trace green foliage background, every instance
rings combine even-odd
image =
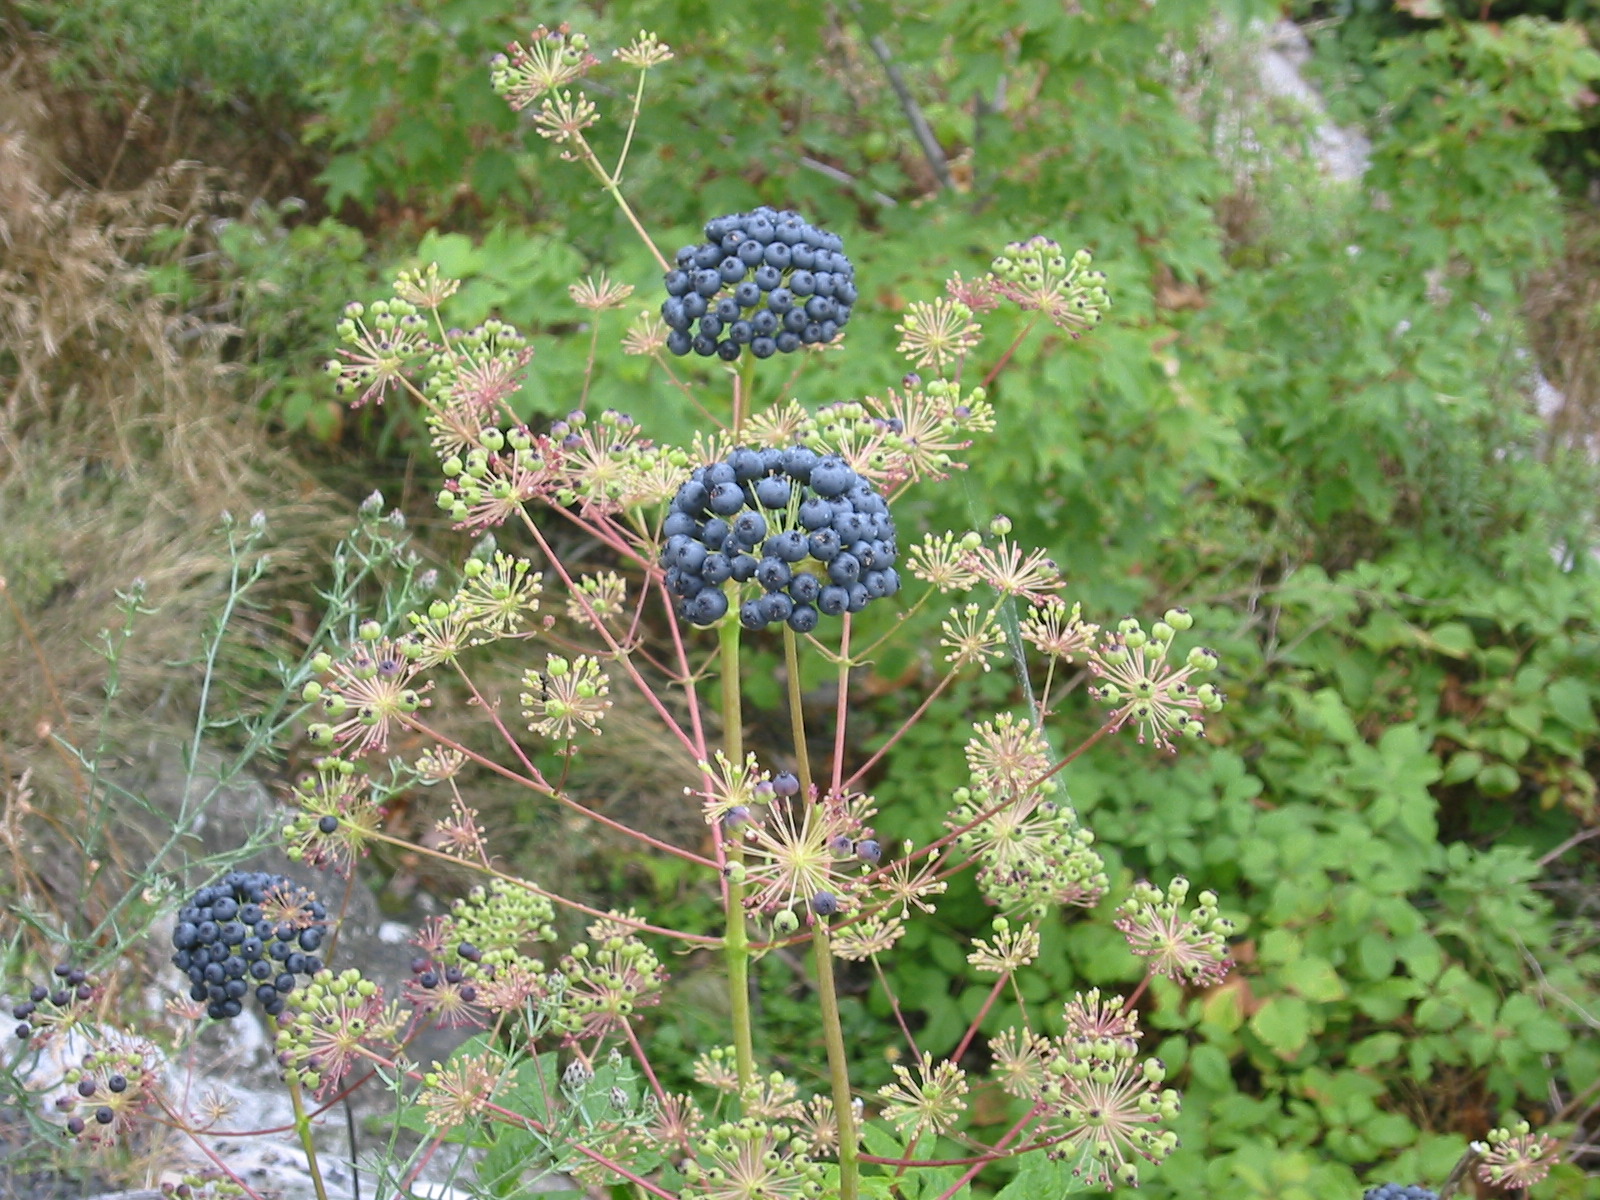
[[[1595,845],[1562,846],[1596,819],[1599,580],[1591,553],[1596,478],[1588,463],[1542,454],[1519,311],[1526,279],[1559,245],[1564,213],[1595,174],[1593,96],[1600,70],[1574,4],[1433,6],[1360,0],[1294,6],[1319,21],[1315,65],[1339,120],[1362,123],[1373,143],[1360,184],[1330,184],[1306,157],[1307,122],[1256,93],[1249,64],[1216,23],[1276,17],[1275,4],[1197,0],[956,0],[922,9],[876,0],[835,10],[784,0],[758,6],[639,0],[560,13],[606,47],[653,28],[679,55],[655,77],[625,189],[668,253],[711,215],[764,203],[796,206],[843,234],[866,286],[845,353],[829,355],[802,384],[814,402],[871,391],[892,382],[895,311],[953,271],[977,275],[1003,241],[1040,232],[1093,249],[1118,303],[1106,325],[1078,346],[1035,337],[994,394],[1003,424],[966,477],[920,499],[913,521],[963,527],[1000,510],[1065,565],[1087,610],[1108,617],[1186,602],[1225,657],[1233,700],[1205,748],[1166,762],[1129,743],[1099,750],[1074,767],[1067,786],[1126,881],[1181,873],[1218,892],[1243,929],[1238,975],[1205,995],[1157,987],[1148,1017],[1187,1097],[1182,1146],[1146,1193],[1335,1200],[1385,1178],[1439,1182],[1464,1143],[1513,1108],[1537,1120],[1600,1077]],[[394,470],[414,433],[398,413],[340,414],[317,377],[332,313],[398,264],[432,260],[466,281],[452,316],[464,325],[493,312],[536,333],[538,353],[520,402],[530,416],[563,413],[575,399],[589,341],[565,285],[602,266],[652,304],[654,267],[610,206],[487,89],[485,58],[527,29],[503,0],[217,0],[192,10],[149,0],[20,4],[29,22],[53,38],[60,82],[110,109],[199,101],[214,129],[269,110],[319,183],[306,204],[262,203],[219,233],[225,265],[194,284],[227,291],[244,331],[238,352],[257,399],[310,454],[358,475]],[[890,757],[877,782],[887,836],[930,834],[964,771],[950,729],[1020,697],[998,676],[954,693]],[[965,966],[963,937],[987,921],[975,894],[956,893],[941,910],[944,933],[906,943],[889,972],[928,1046],[952,1041],[988,990]],[[1055,995],[1137,977],[1115,934],[1075,926],[1052,931],[1039,984]],[[672,437],[691,417],[666,382],[631,360],[601,372],[594,395]],[[867,42],[881,34],[952,163],[957,187],[940,189]],[[847,1011],[867,1081],[883,1073],[888,1007],[863,986]],[[809,1032],[775,1008],[774,1052],[805,1062]],[[1563,1167],[1542,1195],[1593,1195],[1580,1167]],[[904,712],[892,698],[871,713],[886,733]],[[1019,330],[994,323],[990,359]]]

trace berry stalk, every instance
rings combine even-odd
[[[733,1027],[736,1063],[741,1089],[748,1087],[755,1078],[752,1025],[748,978],[750,955],[744,908],[744,886],[736,870],[726,876],[725,896],[726,934],[724,941],[727,966],[731,1023]],[[724,731],[724,749],[729,762],[740,763],[744,760],[742,733],[742,699],[740,669],[740,623],[728,617],[719,628],[721,687],[721,713]],[[728,866],[734,868],[741,866],[742,850],[736,837],[727,841]]]
[[[326,1189],[322,1176],[310,1124],[310,1120],[305,1109],[299,1083],[293,1071],[286,1076],[293,1111],[296,1134],[307,1156],[307,1163],[317,1200],[328,1200]]]
[[[857,1200],[859,1172],[859,1149],[852,1094],[832,963],[833,953],[826,919],[818,916],[813,927],[813,940],[819,998],[834,1106],[839,1136],[838,1160],[840,1169],[839,1200]]]

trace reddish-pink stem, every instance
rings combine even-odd
[[[897,997],[884,974],[876,955],[873,955],[871,960],[878,979],[891,1005],[892,1011],[914,1059],[920,1060],[921,1054],[914,1037],[905,1020]]]
[[[664,575],[658,575],[654,578],[667,613],[669,631],[680,666],[690,714],[690,719],[696,757],[700,761],[706,761],[709,757],[706,747],[698,696],[694,683],[694,674],[689,663],[680,625],[671,598],[666,589]]]
[[[935,1200],[949,1200],[982,1171],[991,1159],[986,1159],[974,1163],[948,1188],[938,1196]],[[1036,1117],[1038,1110],[1037,1106],[1023,1116],[992,1148],[992,1152],[996,1155],[1031,1122]]]
[[[589,601],[574,585],[564,566],[554,554],[539,527],[523,511],[524,523],[553,567],[594,626],[645,699],[653,707],[668,729],[692,755],[696,752],[695,744],[684,732],[618,645],[608,629],[597,618]]]
[[[951,1062],[958,1062],[966,1051],[987,1014],[1010,978],[1010,972],[1000,975],[991,991],[974,1017],[960,1043],[949,1057]]]
[[[980,386],[987,388],[998,374],[1007,364],[1015,352],[1033,329],[1037,323],[1037,316],[1023,328],[1002,356],[986,374]]]
[[[624,1021],[623,1026],[635,1057],[645,1075],[658,1102],[664,1108],[667,1102],[667,1097],[630,1022]]]
[[[693,852],[672,845],[586,808],[539,778],[525,776],[461,744],[411,716],[402,717],[406,725],[505,778],[523,785],[608,828],[669,854],[714,870],[717,864]],[[492,719],[504,732],[504,726],[490,710]]]
[[[854,787],[865,775],[921,718],[934,701],[957,676],[953,672],[946,675],[927,696],[919,706],[894,733],[845,783],[845,787]]]

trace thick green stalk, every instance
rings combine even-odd
[[[832,962],[831,941],[825,919],[819,918],[814,928],[813,937],[817,980],[834,1106],[839,1134],[840,1200],[856,1200],[859,1174],[857,1130]]]
[[[808,801],[811,795],[812,779],[802,709],[801,685],[797,638],[793,630],[786,624],[783,630],[787,679],[787,687],[791,721],[791,729],[801,789],[800,796]]]
[[[744,909],[744,887],[736,872],[727,880],[725,953],[727,965],[730,1009],[738,1075],[742,1088],[754,1081],[753,1035],[749,991],[749,942]],[[731,612],[720,627],[721,714],[724,730],[724,751],[733,770],[742,770],[744,757],[742,737],[742,695],[740,673],[740,624]],[[728,865],[735,868],[742,865],[742,848],[736,836],[727,840]]]
[[[317,1200],[328,1200],[312,1135],[310,1121],[305,1109],[298,1081],[291,1072],[288,1079],[288,1085],[293,1111],[296,1134],[307,1156],[307,1163]]]

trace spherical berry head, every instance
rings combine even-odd
[[[721,516],[730,516],[738,512],[744,507],[745,499],[743,490],[735,483],[718,483],[711,491],[709,505],[711,511]]]
[[[827,456],[819,461],[813,468],[809,482],[813,490],[820,496],[830,498],[843,495],[856,482],[857,476],[845,461],[837,456]]]
[[[768,625],[780,624],[786,621],[793,611],[794,603],[790,596],[780,591],[774,591],[762,596],[758,601],[763,615]]]
[[[681,573],[694,573],[700,570],[708,553],[707,549],[704,544],[698,541],[686,540],[682,545],[677,557],[677,566]]]
[[[754,490],[758,503],[767,508],[778,509],[786,507],[792,494],[792,486],[789,480],[780,476],[770,476],[756,482]]]
[[[701,569],[701,577],[707,585],[714,587],[719,586],[732,576],[731,561],[727,555],[721,552],[716,552],[708,555]]]
[[[692,624],[702,627],[712,625],[723,617],[728,611],[729,602],[726,594],[717,588],[708,587],[696,595],[686,606],[683,612],[685,616]]]
[[[827,566],[827,578],[843,586],[848,586],[861,577],[861,563],[856,562],[856,556],[845,550],[841,550]],[[815,538],[821,538],[822,533],[810,534]]]
[[[723,549],[731,531],[731,527],[728,522],[720,516],[715,516],[705,522],[699,535],[698,540],[710,550],[714,551]]]
[[[811,534],[808,540],[809,555],[822,563],[831,563],[842,551],[842,541],[837,532],[830,528],[822,528]]]
[[[809,531],[816,531],[830,526],[834,518],[833,509],[826,499],[819,497],[811,497],[801,503],[797,515],[801,527]],[[806,472],[806,477],[809,478],[809,467]]]
[[[787,530],[768,539],[763,547],[767,555],[775,557],[786,563],[796,563],[806,557],[809,547],[808,540],[801,530]]]
[[[765,469],[759,451],[745,447],[739,447],[732,451],[725,460],[733,469],[735,479],[740,482],[748,482],[761,476]]]
[[[758,512],[746,510],[739,513],[732,522],[732,534],[741,547],[748,549],[760,543],[767,533],[768,525],[764,516]]]
[[[756,573],[756,579],[768,592],[775,592],[787,586],[792,576],[792,569],[788,564],[777,558],[768,556],[760,560]]]

